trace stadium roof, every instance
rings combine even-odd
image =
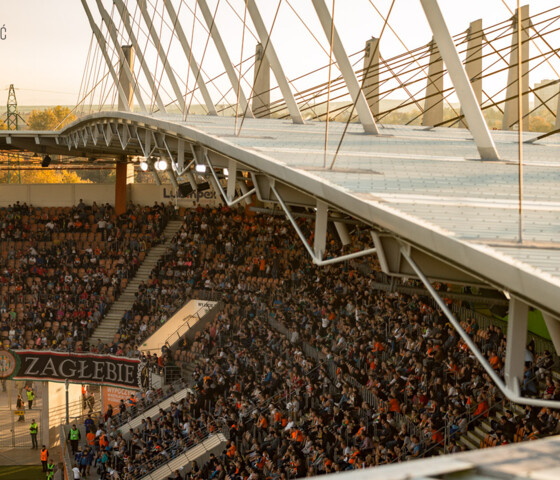
[[[453,480],[496,480],[501,479],[532,480],[555,480],[560,478],[560,437],[556,436],[544,439],[497,447],[487,450],[479,450],[385,465],[369,469],[357,470],[333,474],[332,477],[341,480],[434,480],[438,479]],[[328,475],[316,478],[328,478]]]
[[[164,136],[181,138],[237,161],[247,170],[259,172],[339,209],[415,247],[476,279],[523,298],[530,304],[556,315],[560,313],[560,140],[557,134],[524,146],[523,243],[518,241],[518,187],[517,132],[492,131],[501,161],[481,161],[469,131],[464,129],[432,128],[409,126],[382,126],[380,136],[364,134],[360,124],[350,124],[333,168],[329,168],[345,125],[333,122],[329,126],[329,145],[325,161],[325,123],[318,122],[296,125],[289,121],[269,119],[245,119],[240,136],[234,135],[235,119],[230,117],[202,116],[190,115],[185,122],[179,115],[150,116],[123,112],[103,112],[84,117],[59,132],[0,132],[0,147],[18,147],[91,156],[113,154],[141,155],[140,137],[131,134],[125,145],[116,133],[95,145],[87,133],[92,125],[113,125],[109,131],[118,133],[117,125],[128,125],[159,132]],[[428,273],[429,277],[453,280],[453,276]],[[525,141],[536,139],[537,133],[525,133]],[[393,273],[408,274],[396,266]]]

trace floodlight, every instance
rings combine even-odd
[[[164,171],[167,169],[168,165],[166,160],[162,159],[160,159],[160,160],[156,162],[156,169],[160,171]]]

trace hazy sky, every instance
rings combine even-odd
[[[0,105],[4,105],[9,84],[16,84],[18,100],[21,105],[65,104],[75,105],[91,38],[91,31],[80,0],[0,0],[0,26],[5,25],[8,39],[0,41]],[[336,0],[336,24],[349,53],[363,48],[364,40],[379,33],[381,22],[367,0]],[[511,16],[501,0],[439,0],[452,34],[466,30],[470,21],[482,17],[486,26],[506,19]],[[426,44],[432,36],[418,0],[397,0],[391,18],[391,23],[405,42],[411,48]],[[308,62],[304,55],[298,55],[299,45],[311,39],[302,27],[296,28],[288,20],[279,26],[273,38],[281,59],[292,64],[286,71],[289,77],[305,72]],[[388,32],[383,38],[381,50],[385,56],[399,52],[402,48],[393,35]],[[524,0],[531,6],[531,13],[539,12],[558,5],[558,0]],[[277,0],[256,0],[263,10],[266,22],[270,23],[277,4]],[[225,36],[237,29],[239,21],[225,17],[217,21]],[[292,5],[308,15],[312,15],[311,0],[289,0]],[[385,14],[391,0],[371,0]],[[317,30],[317,24],[310,20],[310,27],[324,41],[324,34]],[[287,17],[290,10],[284,4],[281,13]],[[511,9],[515,7],[515,0],[505,0]],[[90,7],[97,13],[94,0],[89,0]],[[229,0],[234,4],[238,3],[242,11],[242,0]],[[205,43],[205,38],[198,42],[198,50]],[[552,74],[545,70],[540,77],[547,77]],[[216,63],[213,69],[218,73],[221,67]],[[287,39],[281,46],[277,38]],[[216,0],[209,0],[210,5],[215,5]],[[109,8],[110,0],[103,0]],[[137,0],[129,0],[129,7]],[[330,8],[333,0],[326,0]],[[531,83],[541,78],[532,77]],[[186,0],[191,6],[195,0]]]

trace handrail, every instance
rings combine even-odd
[[[158,453],[163,456],[168,460],[164,460],[159,463],[155,464],[154,468],[144,473],[139,479],[146,477],[163,466],[173,459],[193,448],[200,445],[204,448],[205,452],[209,451],[203,443],[212,436],[222,432],[221,428],[212,421],[209,426],[215,427],[215,431],[209,432],[207,424],[203,429],[205,432],[203,436],[198,438],[189,438],[181,450],[177,450],[173,456],[171,447]],[[184,440],[187,437],[181,436]],[[188,436],[192,436],[191,431]]]
[[[61,451],[62,463],[64,467],[64,477],[66,480],[69,478],[69,474],[72,470],[72,461],[68,450],[68,446],[66,440],[66,435],[65,424],[61,422],[60,429],[60,445]]]
[[[184,383],[182,378],[176,382],[166,387],[165,386],[161,388],[161,393],[154,391],[153,399],[151,403],[147,403],[145,399],[143,399],[138,403],[132,407],[130,412],[132,416],[127,415],[129,408],[127,405],[127,409],[122,419],[118,422],[113,423],[112,419],[111,425],[113,428],[118,429],[136,417],[143,414],[160,403],[166,400],[170,397],[184,389]],[[121,414],[117,413],[110,418],[114,419]],[[139,406],[143,406],[142,410]],[[167,391],[164,390],[167,388]]]

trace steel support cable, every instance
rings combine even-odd
[[[99,46],[94,45],[93,49],[93,58],[90,64],[90,70],[88,76],[88,81],[87,85],[86,90],[90,88],[90,85],[94,85],[94,91],[96,87],[99,74],[99,65],[101,52]],[[89,100],[88,110],[91,114],[92,109],[94,94],[93,92]],[[84,101],[84,112],[86,105]]]
[[[398,86],[386,91],[380,92],[380,101],[382,100],[392,93],[400,89],[404,86],[406,87],[398,77],[400,72],[395,74],[390,68],[388,71],[393,73],[393,77],[389,78],[386,78],[381,81],[374,84],[375,85],[383,85],[397,77],[397,81],[401,84]],[[339,112],[337,116],[343,113],[352,106],[350,105],[342,106],[335,110]],[[408,68],[411,64],[416,62],[412,59],[409,63],[404,65],[403,68]],[[343,97],[346,95],[341,95],[337,97],[336,96],[335,100]],[[416,100],[410,94],[409,95],[412,100]],[[362,80],[368,77],[362,76]],[[340,90],[343,86],[337,89],[335,90]],[[413,78],[418,74],[416,73],[412,78]],[[317,104],[319,105],[323,104],[324,102]],[[424,80],[423,78],[420,80]]]
[[[205,29],[207,33],[207,37],[202,57],[199,68],[199,75],[201,75],[203,71],[203,65],[205,60],[208,47],[210,42],[212,29],[214,28],[218,11],[220,4],[220,0],[218,0],[216,6],[212,19],[210,27]],[[228,89],[224,95],[219,88],[214,82],[223,75],[227,75],[225,71],[218,76],[208,80],[208,83],[212,84],[218,91],[221,97],[221,98],[216,104],[217,107],[222,99],[228,104],[225,108],[232,108],[232,105],[227,101],[226,97],[232,88]],[[187,110],[187,116],[191,106],[192,100],[192,96],[191,101]],[[218,115],[222,111],[217,109]],[[196,80],[198,81],[198,75]],[[186,117],[183,119],[186,120]]]
[[[103,57],[101,53],[101,49],[98,44],[96,49],[97,55],[97,61],[93,67],[94,68],[93,73],[93,77],[96,81],[99,77],[103,80],[101,83],[97,83],[95,87],[99,87],[99,93],[96,94],[100,96],[103,90],[103,82],[106,76],[102,74]],[[90,100],[89,110],[90,114],[93,110],[94,95],[92,96]]]
[[[120,13],[118,16],[114,14],[115,10],[115,4],[113,1],[113,7],[111,13],[111,18],[114,24],[118,23],[117,30],[117,34],[120,39],[120,44],[124,45],[130,42],[127,35],[125,35],[126,31],[125,24],[124,20],[121,18]],[[129,64],[130,71],[135,84],[135,88],[137,88],[140,95],[144,94],[149,97],[149,93],[141,86],[140,79],[140,74],[141,68],[137,68],[136,72],[135,74],[134,67],[134,61],[132,65]],[[115,21],[115,17],[119,17],[117,21]]]
[[[236,10],[231,4],[229,0],[225,0],[228,5],[234,13],[237,18],[244,24],[245,23],[242,18],[237,12]],[[259,38],[252,30],[249,26],[246,26],[247,30],[252,36],[257,43],[259,43],[260,42]]]
[[[323,164],[323,168],[326,168],[327,157],[328,143],[328,136],[330,108],[330,96],[332,65],[332,60],[334,41],[334,31],[335,9],[335,0],[333,0],[332,6],[331,25],[330,45],[329,56],[328,80],[327,99],[326,119],[325,124],[325,134],[324,147]]]
[[[384,114],[390,113],[400,108],[403,108],[412,104],[411,101],[407,103],[403,103],[398,106],[391,109],[387,110]],[[484,78],[486,78],[500,73],[510,68],[509,66],[499,70],[491,72],[486,74]],[[463,117],[459,115],[451,119],[445,121],[434,126],[440,126],[451,121],[455,121],[456,119],[460,119]],[[507,88],[507,86],[499,91],[496,95],[499,94]],[[539,56],[535,57],[529,60],[532,60],[540,58],[540,54]],[[409,83],[416,83],[421,80],[415,80]],[[484,103],[480,108],[484,109]],[[450,90],[448,87],[444,92]],[[497,63],[496,61],[493,65]],[[537,67],[532,67],[535,68]],[[503,102],[498,102],[501,103]]]
[[[517,85],[518,129],[518,239],[519,243],[523,243],[523,120],[523,101],[522,68],[522,34],[523,28],[521,14],[520,16],[521,9],[520,0],[517,0]],[[538,47],[537,45],[537,50],[542,53]],[[553,69],[557,76],[557,72]]]
[[[140,38],[139,33],[141,32],[146,38],[146,44],[144,49],[144,53],[146,50],[148,45],[154,46],[156,49],[155,44],[151,38],[150,34],[143,29],[141,23],[141,15],[137,21],[136,16],[136,10],[135,11],[134,17],[130,16],[131,27],[138,26],[137,41],[140,44]],[[158,109],[152,107],[155,107],[154,98],[154,91],[148,92],[144,89],[143,90],[147,96],[151,98],[151,108],[152,113],[158,111]],[[173,96],[165,87],[160,85],[159,88],[163,90],[163,93],[173,99]],[[177,100],[172,100],[165,105],[166,107],[174,104]],[[173,68],[170,69],[179,76],[178,72]],[[156,73],[154,70],[154,80],[156,80]],[[136,9],[139,7],[136,1]],[[153,5],[151,2],[150,5],[153,9]],[[126,5],[127,10],[128,12],[128,3]],[[129,0],[124,0],[127,2]],[[159,54],[158,59],[159,61]]]
[[[399,77],[399,75],[394,75],[394,80],[395,78],[399,85],[405,92],[409,97],[416,105],[419,109],[422,114],[424,113],[424,109],[416,99],[410,92],[407,85],[402,82]],[[389,71],[393,74],[393,71],[390,66],[388,66]],[[383,63],[383,60],[380,56],[380,59]],[[378,117],[381,121],[381,118],[378,114]],[[381,97],[380,100],[381,102]]]
[[[404,43],[400,37],[390,25],[389,24],[389,28],[394,35],[401,44],[407,51],[409,50]],[[384,19],[383,15],[380,12],[374,4],[372,0],[369,0],[369,2],[382,19]],[[439,90],[437,86],[430,79],[429,75],[424,71],[422,72],[427,75],[426,76],[428,80],[436,89],[437,90]],[[454,111],[454,109],[452,105],[448,102],[447,102],[449,107]]]
[[[247,74],[253,69],[256,63],[256,59],[245,69],[240,80],[242,80],[249,84],[249,83],[246,79]],[[226,94],[227,95],[234,90],[232,85],[225,94],[220,93],[221,96],[220,101],[226,98]],[[220,113],[227,110],[231,108],[233,111],[233,105],[229,104],[227,106],[217,111]],[[242,62],[244,63],[250,61],[256,58],[254,54],[252,57],[249,57]],[[235,67],[237,68],[237,64]]]
[[[186,120],[186,116],[189,110],[198,84],[197,82],[198,78],[195,79],[194,86],[192,90],[191,101],[187,106],[187,95],[191,70],[190,65],[191,65],[194,46],[194,35],[196,23],[196,14],[198,6],[198,0],[195,0],[195,6],[193,22],[191,34],[188,63],[189,67],[187,70],[187,75],[185,85],[185,91],[184,100],[185,108],[182,114],[184,120]],[[179,17],[181,9],[184,3],[182,0],[177,11],[176,20],[173,25],[173,33],[177,31],[176,30],[176,23],[179,22]],[[170,46],[173,39],[173,34],[172,35],[170,41]]]
[[[248,0],[244,0],[244,7],[243,26],[241,44],[240,52],[239,73],[238,72],[239,79],[237,87],[237,93],[235,113],[234,126],[234,135],[239,135],[237,132],[238,115],[239,105],[239,101],[241,90],[241,73],[242,69],[244,44],[245,39],[246,21],[248,5]],[[249,100],[247,102],[247,107],[248,109]]]
[[[492,27],[488,27],[484,30],[480,30],[482,31],[486,31],[488,34],[488,29]],[[544,21],[548,21],[550,20],[546,20]],[[507,22],[503,22],[501,23],[505,23]],[[507,26],[504,28],[508,28]],[[498,25],[500,25],[499,23]]]
[[[110,90],[110,82],[108,77],[103,76],[103,78],[107,78],[105,79],[107,80],[100,85],[99,100],[99,111],[100,111],[106,97],[106,93],[108,89]],[[109,67],[105,63],[103,59],[104,58],[100,58],[100,71],[109,71]],[[104,70],[101,70],[103,67],[104,65]]]
[[[485,39],[487,44],[499,57],[499,59],[503,61],[509,68],[509,61],[503,56],[501,52],[505,50],[511,51],[511,44],[498,50],[493,44],[492,42]],[[557,16],[540,23],[544,23],[548,22],[548,25],[544,26],[543,30],[548,28],[560,19],[560,16]],[[545,35],[551,34],[558,30],[558,29],[545,33]],[[535,36],[539,35],[539,32],[534,28],[535,32]],[[499,61],[495,61],[491,66],[495,65]],[[553,52],[555,50],[550,47]]]
[[[160,23],[159,40],[160,38],[159,44],[157,50],[158,55],[156,60],[159,61],[160,55],[160,48],[163,49],[162,39],[163,27],[164,26],[163,15]],[[162,60],[162,68],[157,87],[158,92],[162,83],[165,72],[165,68],[168,61],[167,53],[164,53],[165,57],[165,64]],[[159,4],[159,0],[156,0],[155,7],[150,0],[146,0],[146,11],[148,2],[154,9],[154,12],[158,12],[157,8]],[[177,100],[175,95],[171,96],[173,105]],[[151,109],[155,109],[155,98],[153,98]],[[169,45],[169,49],[171,46],[171,41],[173,37],[171,35],[171,39]],[[156,64],[156,72],[157,70],[157,62]]]
[[[338,77],[333,83],[338,87],[334,89],[331,88],[331,91],[336,91],[344,88],[345,84],[342,77]],[[392,80],[392,78],[386,78],[374,84],[380,86]],[[319,92],[315,97],[316,99],[325,94],[323,92]],[[412,60],[402,68],[406,68],[415,62]],[[386,92],[380,92],[380,99],[387,95]],[[358,75],[358,80],[363,80],[364,75]],[[320,106],[326,102],[321,102],[317,104],[316,103],[315,107]],[[335,100],[341,98],[346,95],[342,95],[334,99]],[[399,87],[388,92],[391,93],[394,91],[399,89]],[[382,73],[390,72],[388,70],[383,70]],[[344,109],[348,108],[347,106],[343,106]]]
[[[291,5],[289,0],[286,0],[286,3],[288,6],[294,13],[300,22],[301,22],[308,32],[327,56],[329,53],[323,46],[319,39],[317,38],[309,27],[297,12],[292,5]]]
[[[380,42],[383,37],[384,32],[386,27],[387,27],[390,16],[396,0],[392,0],[389,10],[386,17],[384,18],[384,22],[374,52],[371,56],[369,64],[363,80],[360,86],[360,90],[363,91],[365,80],[367,77],[368,72],[371,67],[375,53],[375,51],[378,51]],[[359,96],[357,95],[353,103],[352,109],[350,114],[348,120],[345,125],[344,130],[341,136],[336,150],[330,165],[329,170],[332,170],[336,161],[339,152],[342,144],[344,140],[351,119],[356,107]]]
[[[409,98],[415,102],[420,111],[423,111],[423,109],[416,99],[416,95],[411,94],[408,90],[407,87],[413,83],[425,80],[424,76],[416,80],[412,80],[421,72],[421,67],[418,66],[410,70],[398,72],[398,74],[394,73],[390,66],[388,66],[388,70],[393,74],[392,77],[379,82],[379,85],[384,84],[393,79],[396,79],[400,86],[384,92],[380,92],[380,101],[387,97],[391,93],[402,88],[408,94]],[[411,73],[415,73],[404,82],[401,81],[399,77],[405,74]],[[429,50],[427,50],[420,58],[416,57],[417,60],[422,60],[430,55]],[[414,59],[404,66],[405,69],[413,63],[417,63]],[[385,112],[380,112],[378,118],[383,118]],[[403,106],[403,103],[392,110],[397,110]],[[382,58],[382,62],[386,62]],[[418,93],[424,89],[423,87]]]
[[[77,99],[77,103],[79,103],[81,98],[82,93],[87,87],[85,86],[85,82],[87,77],[86,75],[88,71],[89,64],[93,47],[93,36],[94,38],[93,32],[90,41],[90,43],[87,56],[86,58],[86,62],[84,68],[80,85]]]
[[[323,83],[318,86],[309,88],[300,92],[294,87],[296,91],[295,95],[301,104],[307,104],[307,107],[301,107],[300,112],[312,110],[313,112],[319,106],[325,104],[325,101],[317,103],[312,106],[309,102],[312,100],[323,97],[325,94],[326,87],[328,87],[328,83]],[[332,84],[336,86],[336,88],[331,88],[331,93],[339,90],[344,89],[345,93],[337,97],[334,97],[330,100],[335,100],[339,98],[342,98],[348,95],[346,84],[342,75],[332,81]],[[276,111],[271,110],[271,114],[275,113],[283,109],[285,104],[282,102]],[[292,86],[295,81],[308,75],[308,74],[304,75],[289,81]],[[309,73],[310,74],[309,75],[328,67],[328,65]],[[360,57],[352,66],[362,61],[364,57]],[[363,52],[361,51],[349,56],[352,57]],[[320,91],[316,92],[316,88],[324,88]],[[289,118],[285,115],[279,118]],[[322,115],[317,115],[313,118],[318,118]],[[280,102],[273,102],[273,105],[278,103]]]
[[[92,56],[89,63],[88,70],[86,73],[86,81],[80,97],[79,101],[85,99],[85,92],[89,91],[90,87],[90,83],[94,81],[92,78],[93,70],[93,66],[97,59],[97,49],[92,44]],[[82,114],[85,107],[85,101],[82,109]],[[92,42],[94,36],[92,32]]]
[[[228,104],[223,108],[216,111],[220,113],[232,108],[233,112],[233,105],[228,102],[226,97],[230,93],[234,91],[233,85],[232,87],[231,85],[225,93],[219,91],[220,96],[221,96],[218,103],[224,100]],[[249,71],[254,67],[256,61],[253,61],[245,70],[242,75],[242,79],[247,83],[246,76]],[[243,63],[248,62],[254,59],[255,55],[251,56],[253,57],[249,57],[243,60]],[[235,68],[238,68],[238,65],[234,65]]]
[[[282,0],[279,0],[273,20],[270,30],[267,36],[267,41],[263,47],[263,51],[262,56],[264,58],[270,44],[272,35],[274,30],[282,2]],[[253,96],[254,92],[254,85],[252,85],[249,97],[246,107],[244,110],[240,125],[239,130],[235,132],[236,137],[240,135],[245,121],[249,106],[249,102],[250,102]],[[255,78],[257,78],[259,74],[262,67],[263,62],[260,62],[256,73]],[[238,126],[236,121],[235,128]]]
[[[142,19],[141,8],[139,2],[140,1],[136,1],[136,8],[134,14],[133,21],[133,25],[137,22],[138,28],[136,36],[138,43],[140,42],[140,32],[142,31],[146,38],[143,50],[143,53],[147,52],[149,43],[153,43],[152,44],[156,50],[156,63],[153,71],[154,85],[157,77],[157,71],[159,64],[159,59],[160,57],[158,48],[154,44],[149,31],[145,32],[143,29],[141,30]],[[156,89],[154,88],[150,97],[150,110],[153,111],[155,110],[155,93]],[[140,12],[138,16],[138,22],[136,19],[136,11]],[[147,7],[147,0],[139,0],[146,3],[146,9]],[[157,91],[159,91],[161,84],[157,86]]]
[[[411,94],[407,88],[411,84],[419,82],[425,80],[424,76],[416,80],[413,79],[420,73],[420,66],[411,70],[401,73],[399,71],[399,75],[393,73],[393,78],[396,78],[400,85],[399,87],[393,89],[386,92],[381,92],[380,101],[384,98],[398,89],[402,88],[406,91],[410,98],[422,112],[423,108],[419,105],[415,94]],[[399,109],[412,104],[405,101],[392,109],[388,111],[380,112],[378,118],[382,119],[388,114]],[[415,72],[412,76],[404,82],[400,81],[399,76],[405,73],[410,73]],[[432,96],[438,95],[445,92],[451,89],[447,89],[443,92],[438,92]],[[391,79],[387,79],[379,84],[384,83]],[[429,55],[429,51],[422,59]],[[440,72],[438,72],[443,74],[446,70],[443,70]],[[412,61],[407,65],[409,65],[416,62]],[[427,98],[428,97],[424,97],[420,100]],[[418,93],[424,89],[423,87]],[[447,99],[447,96],[443,97]]]
[[[486,102],[481,108],[482,111],[495,107],[499,109],[499,105],[506,102],[518,98],[517,94],[498,101],[497,102],[491,99],[490,100],[491,103]],[[460,120],[464,117],[462,116],[452,118],[438,124],[433,127],[442,126],[451,122],[455,122]],[[534,91],[532,92],[548,87],[548,85],[544,85],[533,89],[529,88],[529,92]],[[543,60],[538,64],[533,67],[529,70],[529,73],[544,63],[546,62]],[[487,75],[488,77],[501,72],[493,72]],[[531,112],[525,114],[524,118],[535,110],[534,108]],[[506,88],[502,88],[496,95],[502,92]],[[511,125],[514,125],[518,122],[516,121]],[[540,58],[540,55],[534,58]],[[548,52],[549,54],[552,52]]]
[[[326,82],[320,84],[306,89],[298,92],[294,95],[304,102],[306,98],[318,98],[323,95],[324,95],[324,91],[321,91],[317,93],[313,93],[318,89],[321,88],[325,90],[329,84]],[[307,77],[317,73],[329,67],[329,64],[319,67],[312,71],[299,76],[292,79],[290,82],[296,82]],[[345,82],[341,74],[340,76],[333,80],[333,85],[342,84]],[[350,55],[350,58],[363,52],[363,50]],[[281,100],[271,103],[274,104],[284,101]],[[274,87],[269,91],[273,91],[279,87]],[[357,62],[361,61],[364,58],[362,57],[357,60]]]
[[[85,99],[89,97],[91,93],[95,88],[95,86],[99,83],[104,80],[105,77],[109,75],[108,71],[103,79],[98,80],[97,84],[93,86],[91,90],[89,92],[85,93],[81,101],[74,106],[63,120],[60,121],[54,129],[56,131],[77,109],[81,103],[85,103]]]

